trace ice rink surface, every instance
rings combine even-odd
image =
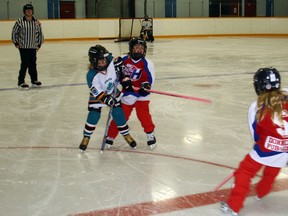
[[[118,136],[111,150],[99,153],[109,109],[103,108],[101,119],[85,153],[80,153],[78,147],[82,139],[82,134],[87,114],[88,90],[85,79],[88,62],[87,52],[90,46],[101,44],[116,56],[128,53],[128,42],[116,43],[112,40],[45,42],[38,53],[38,71],[39,79],[43,84],[43,88],[24,91],[17,90],[17,80],[20,62],[18,50],[11,44],[0,44],[0,175],[0,216],[58,216],[62,215],[141,216],[151,215],[164,216],[219,216],[224,215],[219,209],[219,202],[225,200],[233,183],[233,178],[215,193],[214,188],[236,169],[239,163],[251,149],[253,144],[247,125],[247,113],[249,106],[256,98],[252,83],[253,74],[260,67],[275,66],[282,74],[282,87],[288,86],[288,38],[226,37],[211,37],[209,38],[174,39],[158,39],[153,43],[148,43],[147,57],[154,62],[156,70],[155,90],[193,96],[212,100],[212,104],[155,94],[151,94],[151,111],[156,128],[157,147],[154,151],[147,149],[146,136],[134,112],[129,121],[132,135],[138,143],[137,150],[131,150],[122,137]],[[277,179],[273,192],[261,200],[256,202],[253,188],[239,215],[244,216],[287,216],[288,168],[283,168]],[[30,84],[30,78],[27,72],[26,82]],[[253,181],[254,185],[259,179],[260,173]]]

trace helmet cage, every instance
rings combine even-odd
[[[263,93],[278,89],[280,89],[281,83],[281,78],[279,73],[277,69],[270,67],[272,68],[260,68],[255,74],[253,80],[254,88],[257,95],[259,95]]]
[[[132,59],[137,60],[138,60],[145,57],[147,48],[147,44],[146,43],[143,39],[139,38],[132,38],[129,43],[129,51]],[[144,53],[143,54],[141,53],[133,53],[133,49],[135,45],[137,45],[138,44],[143,45],[144,49]]]
[[[90,63],[94,69],[96,69],[100,71],[102,71],[106,70],[109,64],[109,52],[104,47],[100,45],[97,45],[90,48],[88,54]],[[105,59],[106,61],[106,65],[104,66],[99,66],[98,63],[100,59]]]

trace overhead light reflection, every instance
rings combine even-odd
[[[173,198],[179,196],[179,193],[177,196],[177,193],[170,187],[163,185],[159,186],[161,187],[160,189],[158,184],[157,186],[157,190],[153,190],[155,191],[150,195],[153,197],[151,197],[154,202],[162,201],[165,200]]]
[[[203,139],[202,135],[198,132],[192,131],[190,131],[185,134],[188,134],[184,136],[183,141],[186,144],[201,144],[201,143]]]

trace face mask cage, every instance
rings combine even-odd
[[[140,53],[132,53],[131,55],[132,59],[137,60],[138,60],[144,57],[144,55]]]
[[[108,65],[108,59],[106,56],[105,58],[99,58],[101,59],[93,58],[93,61],[92,59],[91,63],[94,69],[96,69],[100,71],[103,71],[107,69]],[[100,67],[99,62],[99,60],[102,60],[105,59],[106,64],[105,65],[101,65]]]

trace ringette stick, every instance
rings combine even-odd
[[[220,184],[215,187],[213,191],[216,191],[220,188],[234,176],[234,173],[231,174],[224,179]]]
[[[103,151],[105,147],[106,142],[106,138],[108,130],[110,123],[109,125],[111,117],[112,116],[113,106],[110,106],[110,110],[109,111],[107,120],[104,134],[101,146],[101,151]]]
[[[111,118],[114,105],[110,106],[110,108],[107,119],[105,130],[101,146],[101,153],[104,150],[106,142],[106,138],[108,131],[109,126],[110,124],[110,120]],[[112,95],[113,97],[114,98],[116,94],[117,90],[117,88],[115,84],[113,84],[114,87]]]
[[[186,95],[179,94],[167,92],[165,92],[149,89],[148,91],[148,89],[145,91],[152,93],[163,95],[176,97],[181,98],[192,100],[193,100],[206,103],[212,103],[212,101],[210,99],[206,99],[202,98],[194,97]],[[133,87],[134,90],[138,91],[140,88],[137,87]]]

